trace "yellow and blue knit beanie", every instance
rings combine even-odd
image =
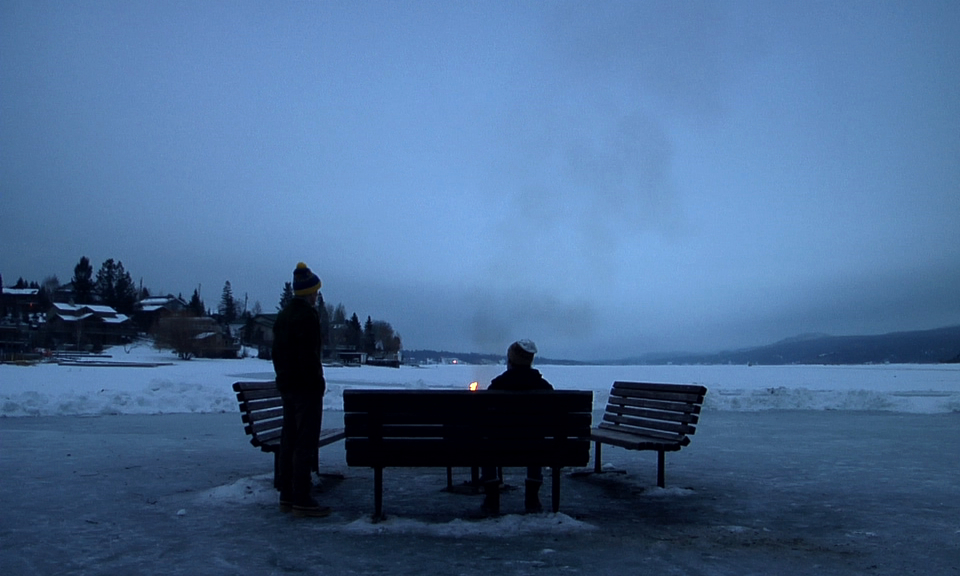
[[[316,293],[321,287],[321,281],[319,277],[311,271],[309,267],[303,262],[299,262],[296,267],[293,273],[293,291],[295,296],[307,296]]]

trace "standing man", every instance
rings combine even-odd
[[[527,391],[542,390],[553,390],[552,385],[542,376],[540,372],[532,367],[537,348],[532,340],[522,339],[510,345],[507,351],[507,370],[492,380],[487,390]],[[499,515],[499,490],[500,480],[494,467],[483,467],[482,475],[485,491],[485,497],[482,507],[483,513],[489,515]],[[542,468],[530,465],[527,470],[527,477],[525,481],[525,512],[530,513],[542,512],[542,505],[539,499],[539,491],[543,481]]]
[[[277,385],[283,400],[283,416],[280,457],[280,504],[282,511],[292,510],[298,516],[322,517],[330,514],[331,508],[319,505],[310,493],[312,486],[311,472],[317,456],[317,440],[320,432],[325,384],[322,365],[322,341],[319,316],[316,306],[321,280],[301,261],[293,272],[293,298],[278,315],[274,328],[272,355]]]

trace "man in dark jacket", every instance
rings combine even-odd
[[[540,372],[532,367],[534,357],[537,352],[536,346],[532,341],[524,339],[512,343],[507,351],[507,370],[492,380],[488,390],[522,391],[553,390],[552,385],[544,379]],[[543,482],[542,469],[538,467],[528,467],[525,485],[525,510],[529,513],[542,512],[542,505],[539,499],[539,491]],[[483,467],[482,474],[486,495],[481,509],[488,514],[499,514],[499,490],[500,480],[497,476],[495,468]]]
[[[319,505],[310,494],[312,487],[311,472],[317,456],[317,440],[321,429],[323,397],[325,390],[322,362],[322,341],[319,315],[316,309],[317,296],[322,281],[301,261],[293,273],[293,297],[279,314],[275,323],[272,355],[277,385],[283,400],[283,418],[280,457],[280,505],[283,510],[291,510],[299,516],[323,517],[330,513],[330,508]]]

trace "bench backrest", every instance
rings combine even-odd
[[[703,402],[707,390],[704,386],[691,385],[627,382],[614,382],[599,428],[641,435],[672,442],[685,446],[691,442],[687,436],[694,434]]]
[[[589,460],[589,439],[592,417],[592,391],[547,391],[525,392],[448,390],[345,390],[343,394],[346,458],[349,466],[451,466],[462,467],[485,466],[585,466]]]
[[[283,411],[282,406],[282,398],[274,380],[273,381],[237,382],[232,385],[238,400],[245,432],[251,436],[251,444],[257,447],[271,447],[279,445],[281,432]]]

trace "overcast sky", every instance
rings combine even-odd
[[[955,1],[650,2],[59,2],[0,0],[0,271],[5,285],[55,276],[67,283],[82,255],[95,266],[112,257],[154,293],[190,294],[199,285],[207,306],[215,308],[227,280],[237,296],[272,312],[299,259],[322,276],[325,301],[392,324],[409,348],[502,353],[512,340],[527,336],[550,358],[616,358],[657,351],[710,351],[767,343],[802,333],[865,334],[960,324],[960,3]]]

